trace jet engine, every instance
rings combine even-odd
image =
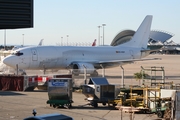
[[[95,70],[94,66],[92,64],[88,63],[73,63],[73,69],[72,73],[76,75],[83,74],[85,73],[85,69],[86,70],[86,74],[93,74]]]

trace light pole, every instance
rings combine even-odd
[[[23,38],[23,41],[22,46],[24,46],[24,34],[22,34]]]
[[[63,37],[61,37],[61,46],[63,46]]]
[[[106,24],[102,24],[103,30],[103,47],[104,45],[104,26],[106,26]]]
[[[67,35],[67,47],[68,45],[68,39],[69,35]]]
[[[98,26],[98,43],[100,47],[100,27],[102,26]]]

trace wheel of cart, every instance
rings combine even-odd
[[[56,108],[58,106],[55,104],[53,104],[53,108]]]
[[[98,107],[98,103],[95,101],[90,101],[91,106],[94,106],[92,107],[97,108]]]
[[[51,107],[54,105],[50,104],[50,108]]]
[[[51,107],[57,108],[61,106],[62,107],[71,108],[72,106],[72,102],[74,101],[69,100],[71,101],[67,100],[49,100],[48,99],[47,104],[50,104],[50,108]]]
[[[96,102],[93,103],[94,108],[97,108],[98,107],[98,103]]]
[[[164,114],[164,111],[159,111],[158,110],[157,115],[159,118],[163,118]]]
[[[66,106],[68,109],[72,107],[72,105],[73,104],[69,103],[67,104],[66,105]]]
[[[106,102],[103,102],[102,105],[105,106],[106,106]]]

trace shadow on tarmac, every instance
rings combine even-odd
[[[93,106],[87,105],[79,105],[77,106],[73,106],[69,108],[68,108],[65,106],[60,106],[53,108],[54,107],[50,107],[48,108],[59,109],[70,109],[68,110],[75,109],[80,109],[93,110],[118,110],[114,107],[110,106],[111,107],[105,106],[99,106],[95,108]]]
[[[23,94],[15,91],[0,91],[0,96],[16,96],[21,95],[25,95],[27,94]]]

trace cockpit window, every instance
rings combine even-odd
[[[13,52],[12,55],[20,56],[24,54],[23,53],[19,51],[15,51],[17,52]]]

